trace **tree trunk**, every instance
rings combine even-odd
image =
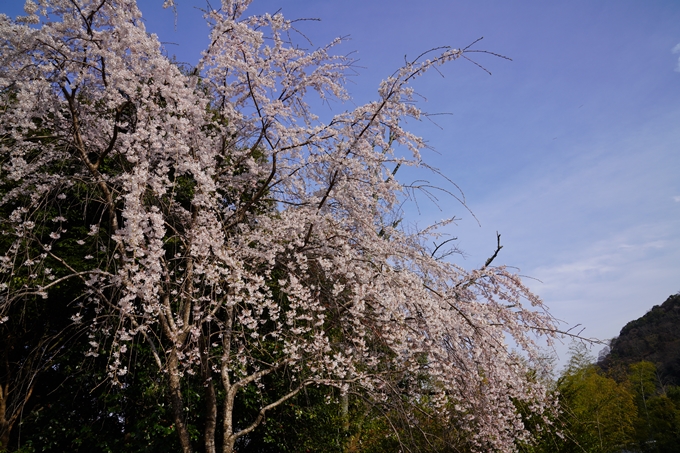
[[[173,347],[168,363],[168,369],[170,396],[173,410],[174,422],[180,441],[183,453],[192,453],[192,450],[189,435],[184,421],[183,412],[183,399],[182,397],[177,354]]]
[[[12,427],[10,422],[4,418],[3,414],[0,419],[0,451],[3,451],[8,448],[10,433]]]
[[[349,430],[349,397],[348,392],[340,395],[341,403],[341,409],[342,429],[346,435]]]
[[[216,453],[215,439],[215,435],[217,419],[217,404],[215,391],[208,356],[207,342],[205,336],[202,334],[200,348],[201,348],[202,376],[204,381],[205,391],[205,417],[206,417],[204,433],[204,438],[206,453]]]
[[[8,450],[11,431],[17,419],[21,413],[23,407],[28,401],[32,393],[34,388],[33,384],[30,385],[19,407],[15,407],[13,411],[9,409],[10,413],[8,413],[7,401],[9,400],[9,396],[10,386],[9,382],[2,386],[0,386],[0,451]]]
[[[223,453],[234,453],[234,449],[236,438],[235,436],[231,435],[229,436],[225,436],[225,440],[223,448]]]
[[[0,452],[8,448],[9,438],[12,425],[6,414],[7,402],[9,388],[8,384],[4,386],[0,386]]]
[[[233,417],[234,395],[230,388],[225,396],[224,407],[223,436],[223,444],[222,453],[233,453],[236,439],[237,439],[233,432]]]

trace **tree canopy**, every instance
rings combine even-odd
[[[599,364],[605,370],[621,367],[626,367],[631,364],[642,361],[648,361],[657,365],[658,369],[666,383],[680,385],[680,334],[677,327],[680,322],[680,294],[670,295],[661,305],[655,305],[643,316],[626,324],[621,330],[619,336],[611,340],[611,350],[602,359]]]
[[[469,58],[470,49],[441,48],[407,63],[379,84],[376,101],[337,114],[326,123],[313,113],[309,98],[348,100],[344,82],[352,61],[332,52],[341,40],[310,51],[293,42],[293,24],[280,14],[245,17],[248,0],[226,0],[206,14],[211,40],[197,67],[185,71],[165,56],[156,37],[147,33],[135,0],[28,0],[25,17],[15,21],[0,15],[0,196],[2,240],[0,254],[0,328],[13,330],[32,316],[27,307],[59,306],[63,330],[82,340],[59,365],[76,371],[87,362],[94,375],[117,386],[109,395],[121,409],[82,415],[118,426],[131,437],[163,426],[136,421],[130,406],[167,399],[169,407],[156,406],[156,416],[175,432],[182,451],[230,452],[251,447],[268,416],[305,397],[336,402],[344,413],[352,409],[346,399],[372,413],[404,420],[403,426],[390,422],[397,444],[406,445],[429,422],[475,451],[513,451],[530,437],[529,419],[517,410],[519,404],[541,421],[554,411],[553,398],[533,371],[543,366],[534,338],[555,335],[555,324],[540,300],[508,268],[493,265],[493,258],[469,271],[446,261],[439,229],[453,218],[417,231],[402,226],[400,206],[416,188],[399,180],[400,166],[425,166],[420,153],[426,142],[406,129],[408,122],[421,118],[411,84],[424,72],[454,60]],[[133,402],[125,392],[147,389]],[[2,378],[10,382],[17,374],[3,373]],[[4,413],[9,434],[12,414]]]

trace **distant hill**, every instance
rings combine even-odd
[[[655,363],[663,381],[668,384],[680,385],[680,293],[668,298],[663,304],[655,306],[641,318],[630,322],[621,330],[619,337],[612,340],[609,353],[600,359],[599,365],[606,370],[623,366],[627,368],[629,364],[645,360]]]

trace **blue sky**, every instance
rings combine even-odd
[[[443,77],[434,72],[416,81],[416,90],[428,100],[420,104],[424,111],[450,114],[437,117],[437,126],[427,121],[412,124],[413,130],[426,137],[436,152],[425,152],[425,158],[460,186],[479,223],[455,201],[443,198],[440,210],[432,205],[421,205],[420,217],[410,219],[420,224],[454,215],[461,219],[450,231],[466,254],[455,259],[466,268],[481,265],[494,250],[496,230],[501,233],[504,246],[497,262],[518,267],[531,287],[567,326],[582,324],[586,336],[610,339],[625,325],[680,289],[680,46],[680,1],[577,0],[563,1],[515,0],[423,0],[418,2],[398,0],[255,0],[250,13],[282,11],[287,18],[320,18],[321,22],[300,23],[300,27],[317,47],[340,35],[351,38],[337,50],[357,58],[357,75],[350,79],[349,89],[358,105],[373,98],[380,80],[394,71],[405,59],[437,46],[464,47],[483,35],[484,39],[474,47],[509,56],[513,62],[478,53],[473,58],[491,72],[491,76],[467,61],[455,61],[442,69]],[[162,0],[145,0],[140,3],[150,31],[158,34],[170,53],[193,64],[207,41],[207,29],[196,6],[205,6],[202,0],[178,0],[178,16],[161,8]],[[13,16],[20,12],[24,0],[2,0],[0,11]],[[335,105],[337,111],[353,107],[349,105]]]

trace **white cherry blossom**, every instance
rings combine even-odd
[[[110,350],[109,375],[114,382],[131,371],[123,358],[132,341],[146,341],[152,350],[157,368],[165,374],[183,450],[192,451],[183,417],[182,381],[185,374],[201,376],[213,411],[222,413],[223,425],[206,425],[205,451],[215,452],[215,437],[221,435],[225,453],[233,451],[236,441],[258,427],[265,415],[309,385],[323,385],[358,392],[375,401],[399,400],[416,404],[425,394],[443,417],[469,433],[470,444],[480,451],[514,451],[529,432],[515,406],[520,401],[540,416],[555,409],[542,383],[531,378],[530,368],[541,366],[536,336],[554,337],[556,326],[540,300],[508,268],[485,265],[469,271],[437,257],[426,245],[439,238],[437,225],[414,234],[399,228],[399,205],[407,199],[407,189],[399,180],[399,166],[422,166],[423,139],[406,130],[407,120],[421,118],[410,83],[425,71],[465,56],[465,50],[446,48],[406,65],[379,84],[376,101],[340,113],[325,123],[310,111],[307,97],[349,99],[343,81],[353,62],[332,52],[341,39],[309,52],[290,42],[291,23],[280,14],[244,17],[249,0],[222,0],[221,9],[209,12],[210,43],[196,69],[183,71],[165,57],[156,37],[147,33],[135,0],[41,0],[39,5],[29,0],[26,5],[29,25],[0,16],[0,145],[2,205],[9,213],[1,229],[15,241],[0,253],[0,320],[9,305],[29,295],[44,294],[69,277],[85,281],[84,307],[72,318],[75,324],[94,317],[90,356]],[[246,427],[234,425],[233,404],[247,388],[259,388],[265,375],[286,371],[290,389],[268,405]],[[395,379],[427,375],[427,384],[396,388]],[[83,255],[77,260],[57,246],[62,240],[78,244]],[[56,222],[68,223],[69,230],[42,232]],[[36,276],[18,287],[13,272]]]

